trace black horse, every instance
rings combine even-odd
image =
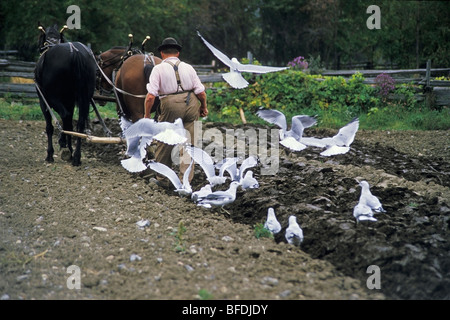
[[[50,107],[58,113],[63,123],[62,129],[66,131],[73,131],[73,118],[75,103],[78,107],[79,113],[77,124],[77,132],[84,133],[87,124],[89,112],[89,106],[95,89],[96,73],[96,64],[95,59],[90,49],[80,42],[65,42],[63,34],[64,28],[58,31],[57,25],[44,29],[41,25],[39,28],[42,32],[39,38],[39,46],[41,54],[35,69],[35,80],[41,108],[46,121],[46,131],[48,139],[47,162],[53,162],[54,151],[52,141],[54,129],[52,122],[52,113]],[[68,148],[69,152],[65,160],[72,160],[73,166],[79,166],[81,162],[81,138],[77,138],[76,150],[73,152],[71,137],[61,132],[58,142],[61,148]]]

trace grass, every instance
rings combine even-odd
[[[369,130],[450,130],[450,108],[444,107],[441,111],[424,108],[420,108],[417,110],[410,110],[396,106],[394,107],[388,107],[369,111],[369,113],[361,113],[357,115],[360,121],[360,129]],[[317,115],[318,121],[316,128],[324,128],[337,129],[343,126],[351,120],[353,116],[344,110],[328,110],[320,112],[303,109],[294,114],[286,113],[289,127],[291,117],[297,114]],[[243,124],[238,114],[230,116],[226,116],[214,110],[210,110],[207,121],[212,122],[225,122],[235,124]],[[252,113],[245,112],[247,123],[265,125],[269,124]]]
[[[444,107],[441,111],[428,109],[423,107],[416,110],[410,110],[404,107],[394,106],[390,105],[380,109],[375,108],[367,113],[363,113],[359,114],[360,124],[360,129],[373,130],[446,130],[450,129],[450,108]],[[0,119],[15,120],[44,120],[44,118],[37,99],[14,99],[10,97],[0,98]],[[317,126],[319,128],[327,128],[336,129],[341,127],[347,123],[352,117],[346,110],[328,110],[318,113],[304,108],[297,111],[297,114],[317,114],[319,120]],[[206,121],[211,122],[223,122],[235,124],[242,124],[239,114],[223,115],[219,110],[219,112],[210,108]],[[98,108],[100,113],[103,118],[117,118],[116,106],[115,103],[109,103]],[[248,123],[263,125],[269,124],[261,119],[253,113],[246,111],[245,116]],[[96,116],[91,106],[90,111],[90,119],[96,118]],[[286,113],[290,125],[290,119],[294,114]],[[74,120],[78,117],[76,109]]]
[[[266,229],[262,223],[257,223],[254,228],[254,234],[257,239],[265,237],[266,238],[274,238],[273,234],[267,229]]]
[[[45,120],[40,107],[38,99],[14,99],[10,97],[0,98],[0,119],[13,120],[39,120],[43,121]],[[116,106],[115,103],[108,103],[104,106],[97,106],[99,110],[100,115],[104,118],[117,118]],[[92,107],[90,107],[90,118],[92,119],[96,117],[95,113]],[[78,109],[75,109],[74,119],[78,119]]]

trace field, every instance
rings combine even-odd
[[[82,166],[74,167],[57,156],[52,164],[45,163],[46,146],[45,123],[41,121],[22,121],[0,120],[1,143],[0,148],[0,295],[2,299],[183,299],[288,299],[450,299],[450,131],[359,131],[349,153],[331,158],[320,157],[318,149],[310,148],[298,153],[281,152],[278,172],[274,175],[260,175],[258,167],[254,170],[261,188],[247,191],[238,190],[236,201],[225,208],[229,213],[201,208],[152,182],[152,173],[130,174],[119,163],[124,157],[125,145],[83,144]],[[377,215],[378,221],[356,224],[351,212],[361,193],[357,180],[367,180],[387,211]],[[255,237],[255,225],[264,221],[269,207],[273,207],[284,228],[275,238]],[[299,249],[284,242],[284,229],[290,214],[296,215],[306,238]],[[379,266],[381,289],[368,289],[368,266]],[[71,273],[66,269],[73,265],[80,269],[81,289],[70,288]],[[335,130],[309,129],[304,135],[327,136],[335,134]],[[204,183],[203,173],[197,165],[193,187],[198,190]],[[204,129],[214,127],[223,132],[232,125],[219,123],[204,123]],[[108,119],[108,126],[116,134],[120,133],[117,120]],[[150,221],[150,226],[139,228],[136,223],[142,219]],[[103,135],[99,125],[95,124],[92,129],[96,135]],[[245,125],[239,128],[265,128],[261,126]]]

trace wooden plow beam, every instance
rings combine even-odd
[[[63,133],[69,135],[81,138],[86,139],[87,142],[93,143],[114,144],[119,144],[123,143],[126,144],[126,139],[118,137],[99,137],[86,134],[77,132],[71,131],[62,130]]]

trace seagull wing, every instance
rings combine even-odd
[[[133,123],[122,116],[121,117],[119,123],[120,127],[123,133],[128,127],[130,127]]]
[[[231,67],[233,64],[230,58],[220,51],[213,46],[201,36],[201,34],[197,31],[198,36],[200,37],[205,44],[216,57],[229,67]]]
[[[124,135],[126,139],[131,138],[139,136],[153,136],[159,133],[160,129],[157,127],[156,123],[153,119],[143,118],[137,121],[128,127],[124,132]]]
[[[320,138],[310,137],[302,137],[300,141],[305,145],[314,147],[323,148],[327,147],[327,145],[326,141]],[[331,139],[329,138],[323,138],[326,139]]]
[[[287,67],[277,67],[265,66],[249,64],[244,64],[238,63],[237,65],[236,63],[237,70],[241,72],[258,73],[264,73],[275,72],[285,70],[289,68]]]
[[[290,136],[280,141],[280,144],[287,148],[288,148],[294,151],[301,151],[308,147],[304,144],[295,139],[294,137]]]
[[[276,125],[282,129],[285,133],[287,130],[287,124],[285,115],[281,112],[277,110],[265,109],[261,109],[257,111],[257,115],[264,120],[268,122]]]
[[[350,149],[350,147],[344,146],[332,145],[332,146],[328,148],[324,151],[320,153],[320,155],[325,156],[332,156],[340,154],[344,154],[348,152]]]
[[[194,146],[186,146],[186,150],[193,160],[201,166],[205,173],[208,179],[214,177],[215,175],[215,168],[214,163],[212,159],[206,152],[201,149]]]
[[[243,177],[245,170],[254,167],[258,165],[258,161],[256,157],[254,156],[250,156],[244,160],[241,165],[239,169],[239,178]]]
[[[359,127],[359,119],[357,118],[353,118],[348,124],[341,128],[338,132],[333,138],[333,141],[334,139],[336,145],[341,146],[350,146],[350,145],[354,140],[357,131]]]
[[[299,116],[294,116],[299,118],[304,128],[308,128],[315,125],[317,123],[317,119],[315,116],[303,115],[297,115]]]
[[[242,89],[247,87],[249,83],[248,82],[240,73],[235,71],[233,71],[226,73],[222,74],[222,78],[231,86],[236,89]]]
[[[150,161],[147,165],[147,167],[167,177],[172,183],[175,187],[177,189],[178,189],[182,188],[182,184],[179,178],[175,172],[167,166],[161,163],[153,161]]]
[[[223,162],[220,166],[219,172],[219,176],[222,177],[225,171],[229,172],[230,175],[233,181],[236,175],[235,173],[234,175],[231,173],[236,172],[236,164],[238,160],[237,156],[232,158],[225,158]]]
[[[190,184],[189,177],[191,171],[193,167],[193,163],[194,161],[195,160],[191,159],[191,162],[189,166],[186,170],[183,176],[183,187],[188,190],[192,190],[192,188]]]
[[[303,135],[304,127],[302,122],[301,119],[302,116],[296,116],[292,117],[292,122],[291,126],[290,135],[297,140],[298,140],[299,142]]]
[[[143,171],[147,168],[142,161],[145,157],[147,153],[146,148],[151,143],[153,139],[150,137],[141,137],[137,136],[135,137],[127,139],[127,148],[126,155],[131,157],[128,159],[121,160],[122,166],[127,170],[131,172],[139,172]]]

